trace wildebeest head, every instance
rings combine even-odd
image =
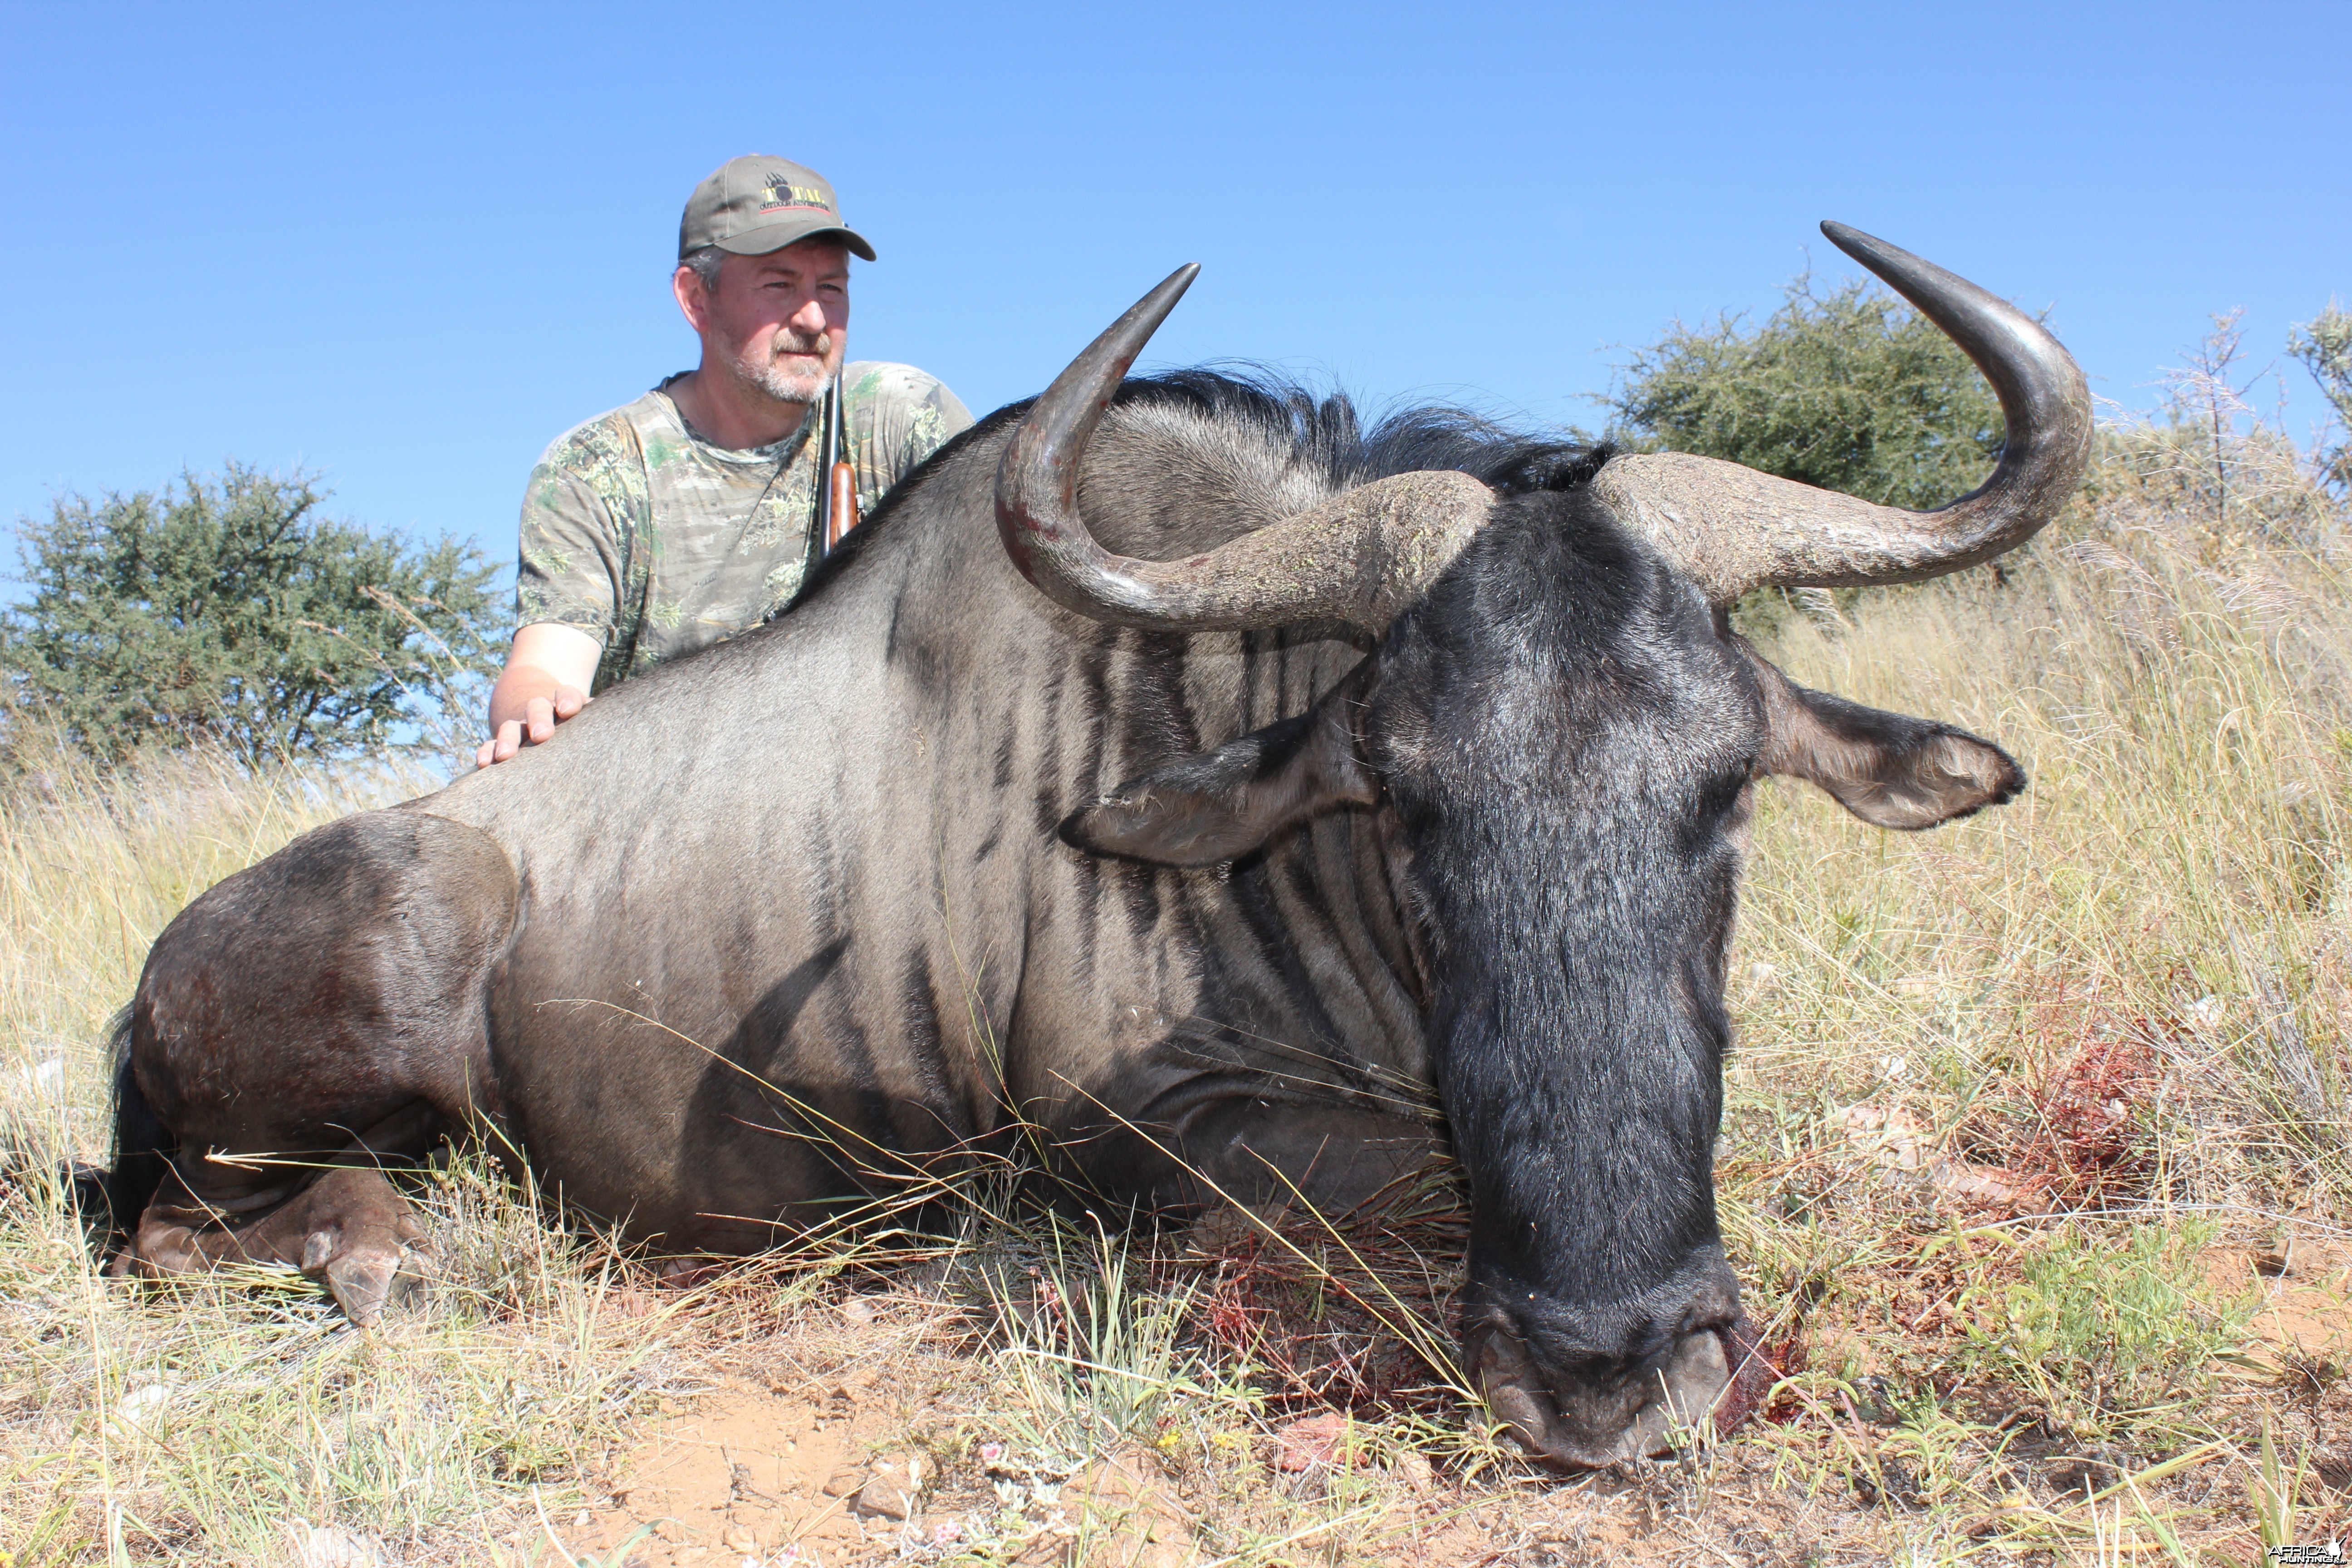
[[[1191,277],[1180,272],[1106,333],[1038,401],[1008,447],[997,483],[999,521],[1014,563],[1056,602],[1103,621],[1195,630],[1342,620],[1376,634],[1375,652],[1308,712],[1150,773],[1069,818],[1063,836],[1080,847],[1166,865],[1213,866],[1337,804],[1370,806],[1392,841],[1398,900],[1414,919],[1438,1090],[1474,1201],[1464,1349],[1488,1403],[1540,1455],[1588,1467],[1664,1449],[1677,1424],[1739,1415],[1748,1335],[1716,1224],[1711,1168],[1728,1031],[1722,985],[1750,785],[1771,773],[1811,779],[1865,821],[1923,828],[2013,797],[2024,776],[2000,748],[1942,724],[1876,711],[1797,687],[1729,631],[1724,607],[1752,586],[1908,582],[1986,558],[2031,536],[2074,486],[2088,451],[2088,395],[2073,360],[2032,320],[1946,271],[1853,231],[1824,225],[1831,237],[1903,292],[1969,352],[2000,393],[2010,428],[2002,459],[1985,488],[1935,513],[1874,507],[1706,458],[1619,457],[1565,488],[1502,497],[1462,473],[1418,473],[1374,482],[1187,562],[1109,557],[1087,534],[1074,502],[1079,457],[1119,377]]]

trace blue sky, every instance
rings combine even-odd
[[[2352,122],[2336,74],[2352,52],[2352,5],[1047,5],[38,7],[16,0],[0,47],[0,515],[43,513],[57,492],[145,487],[230,458],[321,474],[343,512],[375,525],[467,535],[506,558],[524,475],[551,437],[692,362],[693,344],[666,291],[678,208],[696,180],[736,152],[778,151],[825,172],[882,257],[856,277],[852,353],[920,363],[982,411],[1038,389],[1097,329],[1181,260],[1203,261],[1203,276],[1154,345],[1161,363],[1244,358],[1335,381],[1371,405],[1444,397],[1532,421],[1591,421],[1617,350],[1723,308],[1765,311],[1801,266],[1845,274],[1816,220],[1851,221],[2050,314],[2105,396],[2138,405],[2213,310],[2243,306],[2252,363],[2277,356],[2287,325],[2352,292]],[[2284,363],[2298,433],[2323,411],[2298,368]]]

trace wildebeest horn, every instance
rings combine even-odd
[[[2092,412],[2084,376],[2070,354],[2037,321],[1984,289],[1932,263],[1844,225],[1824,221],[1823,234],[1915,305],[1965,351],[1995,388],[2008,429],[1994,474],[1979,489],[1940,509],[1922,512],[1879,505],[1764,474],[1728,461],[1680,454],[1623,455],[1606,464],[1593,484],[1622,522],[1643,534],[1719,605],[1758,586],[1853,586],[1917,581],[1984,561],[2022,543],[2052,518],[2078,482],[2091,452]]]
[[[1427,588],[1485,521],[1494,494],[1475,478],[1453,472],[1412,473],[1369,483],[1184,561],[1156,562],[1111,554],[1096,542],[1077,511],[1076,489],[1086,447],[1126,372],[1197,273],[1198,264],[1186,264],[1131,308],[1070,364],[1037,400],[1008,442],[997,475],[995,501],[1001,536],[1011,561],[1032,584],[1062,606],[1101,622],[1203,632],[1329,620],[1377,632]]]

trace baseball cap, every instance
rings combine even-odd
[[[679,258],[709,245],[740,255],[763,255],[816,235],[834,234],[853,252],[869,262],[877,258],[870,243],[843,224],[831,184],[805,166],[772,155],[744,155],[730,160],[699,184],[687,204],[680,226]]]

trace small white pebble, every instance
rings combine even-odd
[[[1885,1077],[1890,1079],[1899,1079],[1907,1075],[1908,1068],[1906,1059],[1900,1056],[1889,1056],[1882,1059],[1880,1066]]]
[[[169,1390],[163,1384],[155,1383],[143,1385],[125,1394],[117,1404],[113,1416],[108,1423],[109,1434],[121,1437],[158,1425],[160,1416],[169,1399]]]

